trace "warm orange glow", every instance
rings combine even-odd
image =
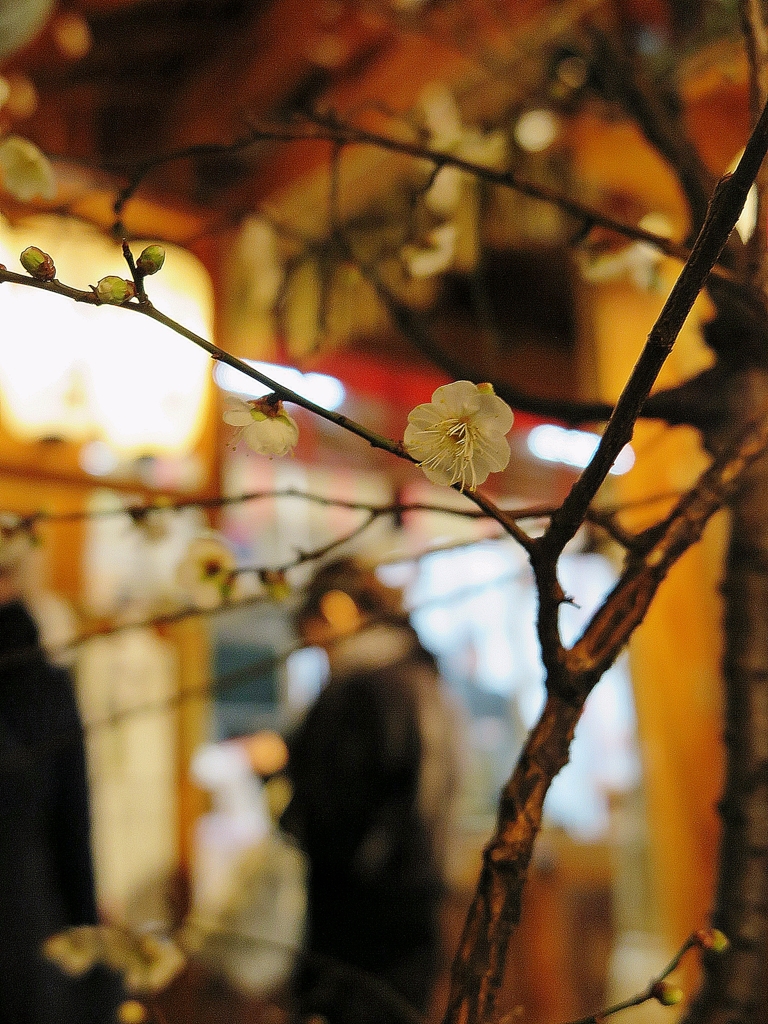
[[[0,342],[0,389],[4,421],[10,430],[28,441],[52,435],[73,441],[101,440],[121,456],[188,454],[201,433],[210,387],[210,360],[206,353],[160,324],[120,309],[88,306],[19,286],[5,285],[0,300],[4,328]],[[118,244],[81,223],[54,217],[38,217],[13,227],[0,219],[0,261],[13,269],[24,246],[34,243],[53,257],[60,281],[85,289],[108,274],[129,274]],[[213,318],[213,291],[207,273],[196,258],[181,248],[170,246],[162,272],[148,280],[147,288],[156,307],[198,333],[210,338]]]

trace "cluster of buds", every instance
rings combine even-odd
[[[700,949],[722,954],[728,949],[730,944],[726,935],[721,931],[715,928],[703,928],[692,934],[686,943],[684,950],[697,945]],[[653,983],[647,992],[645,998],[657,1000],[662,1006],[673,1006],[678,1004],[684,999],[684,994],[681,988],[665,978],[661,978]]]
[[[20,254],[20,262],[24,269],[34,278],[41,281],[52,281],[56,275],[56,269],[51,256],[35,246],[29,246]]]
[[[135,297],[137,293],[135,282],[114,275],[108,275],[98,281],[93,291],[102,303],[120,305]],[[41,281],[53,281],[56,276],[56,269],[52,257],[37,246],[29,246],[20,254],[20,261],[23,268],[34,278]],[[166,253],[162,245],[152,244],[143,249],[136,263],[136,268],[142,277],[155,274],[163,267]]]

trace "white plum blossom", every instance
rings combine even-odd
[[[137,934],[118,927],[102,925],[98,926],[77,926],[55,934],[43,943],[43,954],[69,976],[78,977],[90,970],[97,962],[104,964],[121,974],[126,990],[130,993],[149,995],[158,993],[168,986],[186,965],[186,957],[180,948],[170,939],[145,933]]]
[[[224,412],[223,419],[228,424],[240,428],[237,434],[236,441],[242,438],[253,451],[266,456],[281,456],[291,453],[298,440],[298,428],[296,422],[285,410],[282,402],[271,395],[261,399],[246,401],[235,399],[233,407]]]
[[[21,202],[28,202],[36,196],[49,200],[55,197],[57,189],[56,178],[51,164],[41,151],[31,141],[15,135],[9,135],[0,140],[0,169],[3,187],[5,191]]]
[[[198,608],[211,609],[218,607],[230,594],[237,568],[235,556],[223,539],[212,531],[193,538],[188,547],[185,555],[178,567],[176,575],[177,583],[193,605]]]
[[[434,276],[449,269],[454,260],[457,241],[457,229],[454,223],[447,222],[433,229],[427,237],[428,247],[405,246],[402,251],[402,257],[411,276],[415,278],[426,278]]]
[[[621,247],[618,251],[592,252],[587,247],[579,252],[580,269],[584,279],[591,283],[601,283],[628,278],[634,286],[641,290],[659,292],[663,283],[659,273],[664,259],[664,253],[650,243],[639,240]],[[665,214],[651,213],[640,219],[639,227],[665,238],[672,237],[672,226]]]
[[[477,384],[467,381],[458,381],[436,388],[430,403],[421,404],[410,412],[404,436],[404,446],[431,482],[450,486],[457,485],[472,490],[485,481],[490,473],[502,471],[509,463],[510,449],[506,436],[513,423],[513,413],[507,404],[494,394],[491,384]]]
[[[461,244],[468,227],[467,213],[473,208],[473,202],[462,203],[476,193],[477,183],[472,175],[458,167],[447,165],[436,168],[425,161],[424,170],[433,176],[424,196],[425,207],[441,222],[425,235],[402,249],[401,257],[413,278],[429,278],[443,273],[453,265],[460,253],[466,258],[472,247],[469,243]],[[464,124],[455,97],[445,86],[433,85],[424,91],[418,104],[430,148],[484,167],[500,169],[507,165],[509,158],[506,136],[500,132],[486,133]]]
[[[43,954],[69,976],[78,977],[90,970],[99,958],[99,928],[90,924],[73,927],[50,936],[44,942],[42,948]]]

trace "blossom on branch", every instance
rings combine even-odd
[[[282,402],[273,395],[269,395],[264,398],[250,401],[235,400],[234,406],[223,413],[223,420],[228,424],[240,428],[237,434],[235,444],[241,437],[253,451],[266,456],[281,456],[291,453],[298,440],[298,428],[296,422],[285,410]]]
[[[178,567],[176,576],[178,584],[195,607],[206,609],[216,608],[229,597],[237,569],[235,557],[229,547],[217,535],[210,533],[194,538],[189,545],[185,556]]]
[[[4,190],[20,202],[26,203],[38,196],[46,200],[54,199],[57,189],[56,178],[51,164],[41,151],[31,141],[15,135],[8,135],[0,141],[0,168]]]
[[[514,416],[508,405],[494,393],[491,384],[477,385],[468,381],[459,381],[436,388],[431,402],[417,406],[408,416],[409,423],[404,433],[404,446],[432,482],[450,486],[457,485],[472,490],[485,481],[490,473],[502,471],[509,462],[510,448],[505,436],[511,428]]]

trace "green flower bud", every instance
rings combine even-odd
[[[721,953],[728,949],[730,944],[726,935],[721,931],[715,928],[709,928],[705,929],[701,929],[697,932],[695,937],[697,942],[703,949],[710,950],[717,953]]]
[[[133,282],[116,276],[111,275],[103,278],[97,284],[96,291],[99,298],[103,303],[114,304],[121,304],[136,296],[136,289]]]
[[[653,985],[651,992],[651,996],[657,1000],[661,1005],[668,1006],[678,1005],[684,999],[684,994],[681,988],[667,981],[660,981]]]
[[[137,269],[144,275],[148,276],[157,273],[162,267],[164,263],[166,255],[166,251],[161,245],[155,244],[151,244],[142,251],[136,262]]]
[[[36,246],[29,246],[20,254],[20,261],[24,269],[35,279],[45,281],[50,281],[54,279],[56,275],[56,271],[55,266],[51,257]]]
[[[278,602],[285,600],[291,595],[291,589],[284,571],[278,570],[263,569],[259,573],[259,577],[262,584],[265,588],[269,597]]]

